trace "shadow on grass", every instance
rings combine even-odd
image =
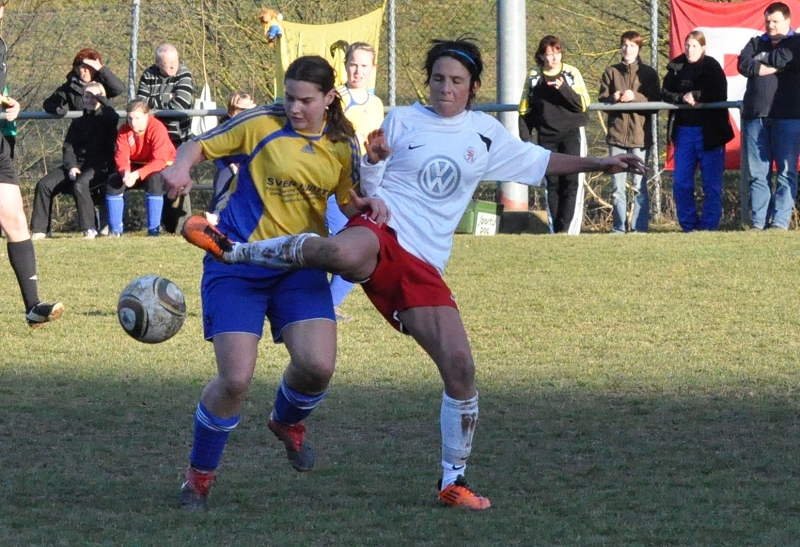
[[[478,515],[439,507],[434,492],[439,469],[438,384],[415,388],[362,386],[334,383],[327,399],[308,421],[309,438],[317,452],[317,468],[305,475],[290,469],[281,444],[265,429],[277,377],[255,380],[240,426],[232,435],[211,498],[213,511],[206,515],[186,514],[176,509],[176,497],[188,456],[194,407],[205,380],[162,380],[156,370],[151,381],[120,371],[109,381],[26,372],[14,374],[7,371],[0,378],[4,417],[0,424],[0,462],[2,466],[0,526],[6,532],[5,545],[223,545],[235,539],[241,545],[790,545],[800,536],[799,482],[796,464],[798,429],[796,400],[751,392],[722,397],[611,394],[517,388],[482,392],[481,417],[468,475],[478,491],[491,497],[494,508]]]

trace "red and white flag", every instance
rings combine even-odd
[[[751,37],[764,33],[764,11],[770,2],[763,0],[751,0],[734,3],[723,3],[694,0],[671,0],[670,23],[670,60],[684,52],[684,38],[692,30],[701,30],[706,38],[706,54],[716,59],[724,69],[728,83],[728,101],[737,101],[743,98],[747,80],[737,72],[737,57]],[[739,169],[740,122],[738,109],[730,109],[730,115],[736,137],[726,147],[725,169]],[[800,21],[800,0],[783,0],[795,15],[797,21]]]

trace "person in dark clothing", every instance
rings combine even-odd
[[[46,112],[64,117],[68,111],[80,111],[84,109],[83,99],[84,85],[92,81],[102,84],[105,90],[105,95],[109,100],[124,93],[125,85],[108,67],[103,65],[100,53],[90,48],[84,48],[78,52],[73,61],[72,70],[66,75],[66,82],[59,86],[43,103],[43,107]]]
[[[178,52],[174,45],[162,42],[155,50],[155,63],[143,72],[139,82],[137,97],[144,100],[150,109],[161,110],[184,110],[192,108],[192,101],[194,90],[194,83],[192,73],[180,60]],[[166,198],[164,203],[162,225],[167,232],[179,233],[185,221],[192,212],[190,197],[186,195],[175,199]],[[156,116],[167,128],[170,140],[176,149],[191,137],[191,118],[169,118]]]
[[[717,230],[720,221],[722,209],[722,176],[724,168],[725,144],[734,138],[727,109],[700,109],[703,103],[721,102],[727,100],[727,79],[719,62],[713,58],[705,55],[706,47],[705,35],[700,31],[691,31],[685,39],[685,53],[675,58],[668,64],[662,87],[662,97],[665,102],[695,107],[690,109],[670,110],[668,121],[667,139],[674,145],[674,161],[673,192],[678,220],[682,229],[686,232],[697,230]],[[698,216],[695,194],[695,171],[699,163],[701,173],[703,193],[702,213]]]
[[[114,170],[114,150],[119,116],[109,103],[102,85],[96,82],[91,82],[85,86],[82,101],[85,108],[82,116],[73,120],[68,129],[63,146],[63,164],[37,182],[31,221],[32,239],[43,239],[50,231],[49,227],[53,198],[60,193],[72,193],[75,199],[79,225],[85,239],[95,239],[101,226],[95,226],[93,190],[104,200],[105,181]]]
[[[64,311],[64,306],[61,302],[49,303],[40,300],[38,292],[38,281],[35,251],[28,229],[19,182],[13,164],[10,144],[4,138],[0,138],[0,226],[7,235],[7,255],[22,294],[27,324],[32,328],[37,328],[61,317]],[[4,96],[6,121],[13,122],[19,114],[20,106],[16,100]],[[5,88],[7,69],[5,58],[7,51],[4,41],[0,40],[0,88]],[[3,19],[6,1],[0,0],[0,20]]]
[[[798,160],[800,153],[800,36],[791,28],[791,14],[788,6],[780,1],[768,5],[764,13],[766,32],[749,40],[739,55],[737,66],[739,73],[748,79],[743,101],[742,120],[742,136],[751,196],[751,220],[753,229],[760,230],[767,228],[788,230],[797,196]],[[773,164],[778,168],[773,171]]]
[[[519,108],[520,120],[520,136],[524,138],[536,129],[538,145],[553,152],[586,157],[585,127],[588,122],[587,109],[590,99],[583,79],[577,68],[562,62],[562,44],[556,36],[548,35],[540,41],[536,54],[536,66],[529,73],[526,79]],[[546,177],[548,212],[552,233],[564,232],[574,235],[579,235],[583,216],[583,173]]]

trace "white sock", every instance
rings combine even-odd
[[[471,452],[472,440],[478,417],[478,395],[464,401],[460,401],[443,394],[443,398],[440,417],[442,441],[442,489],[454,483],[457,477],[465,474],[467,461]]]

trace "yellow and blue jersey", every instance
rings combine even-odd
[[[239,172],[231,187],[231,194],[227,204],[220,214],[219,228],[233,240],[242,242],[262,240],[282,235],[311,232],[327,237],[325,218],[327,198],[334,193],[338,203],[343,205],[350,201],[349,190],[359,184],[360,147],[354,139],[334,143],[327,138],[325,123],[320,134],[308,134],[295,131],[288,120],[282,105],[270,105],[247,110],[195,139],[208,159],[227,157],[240,164]]]

